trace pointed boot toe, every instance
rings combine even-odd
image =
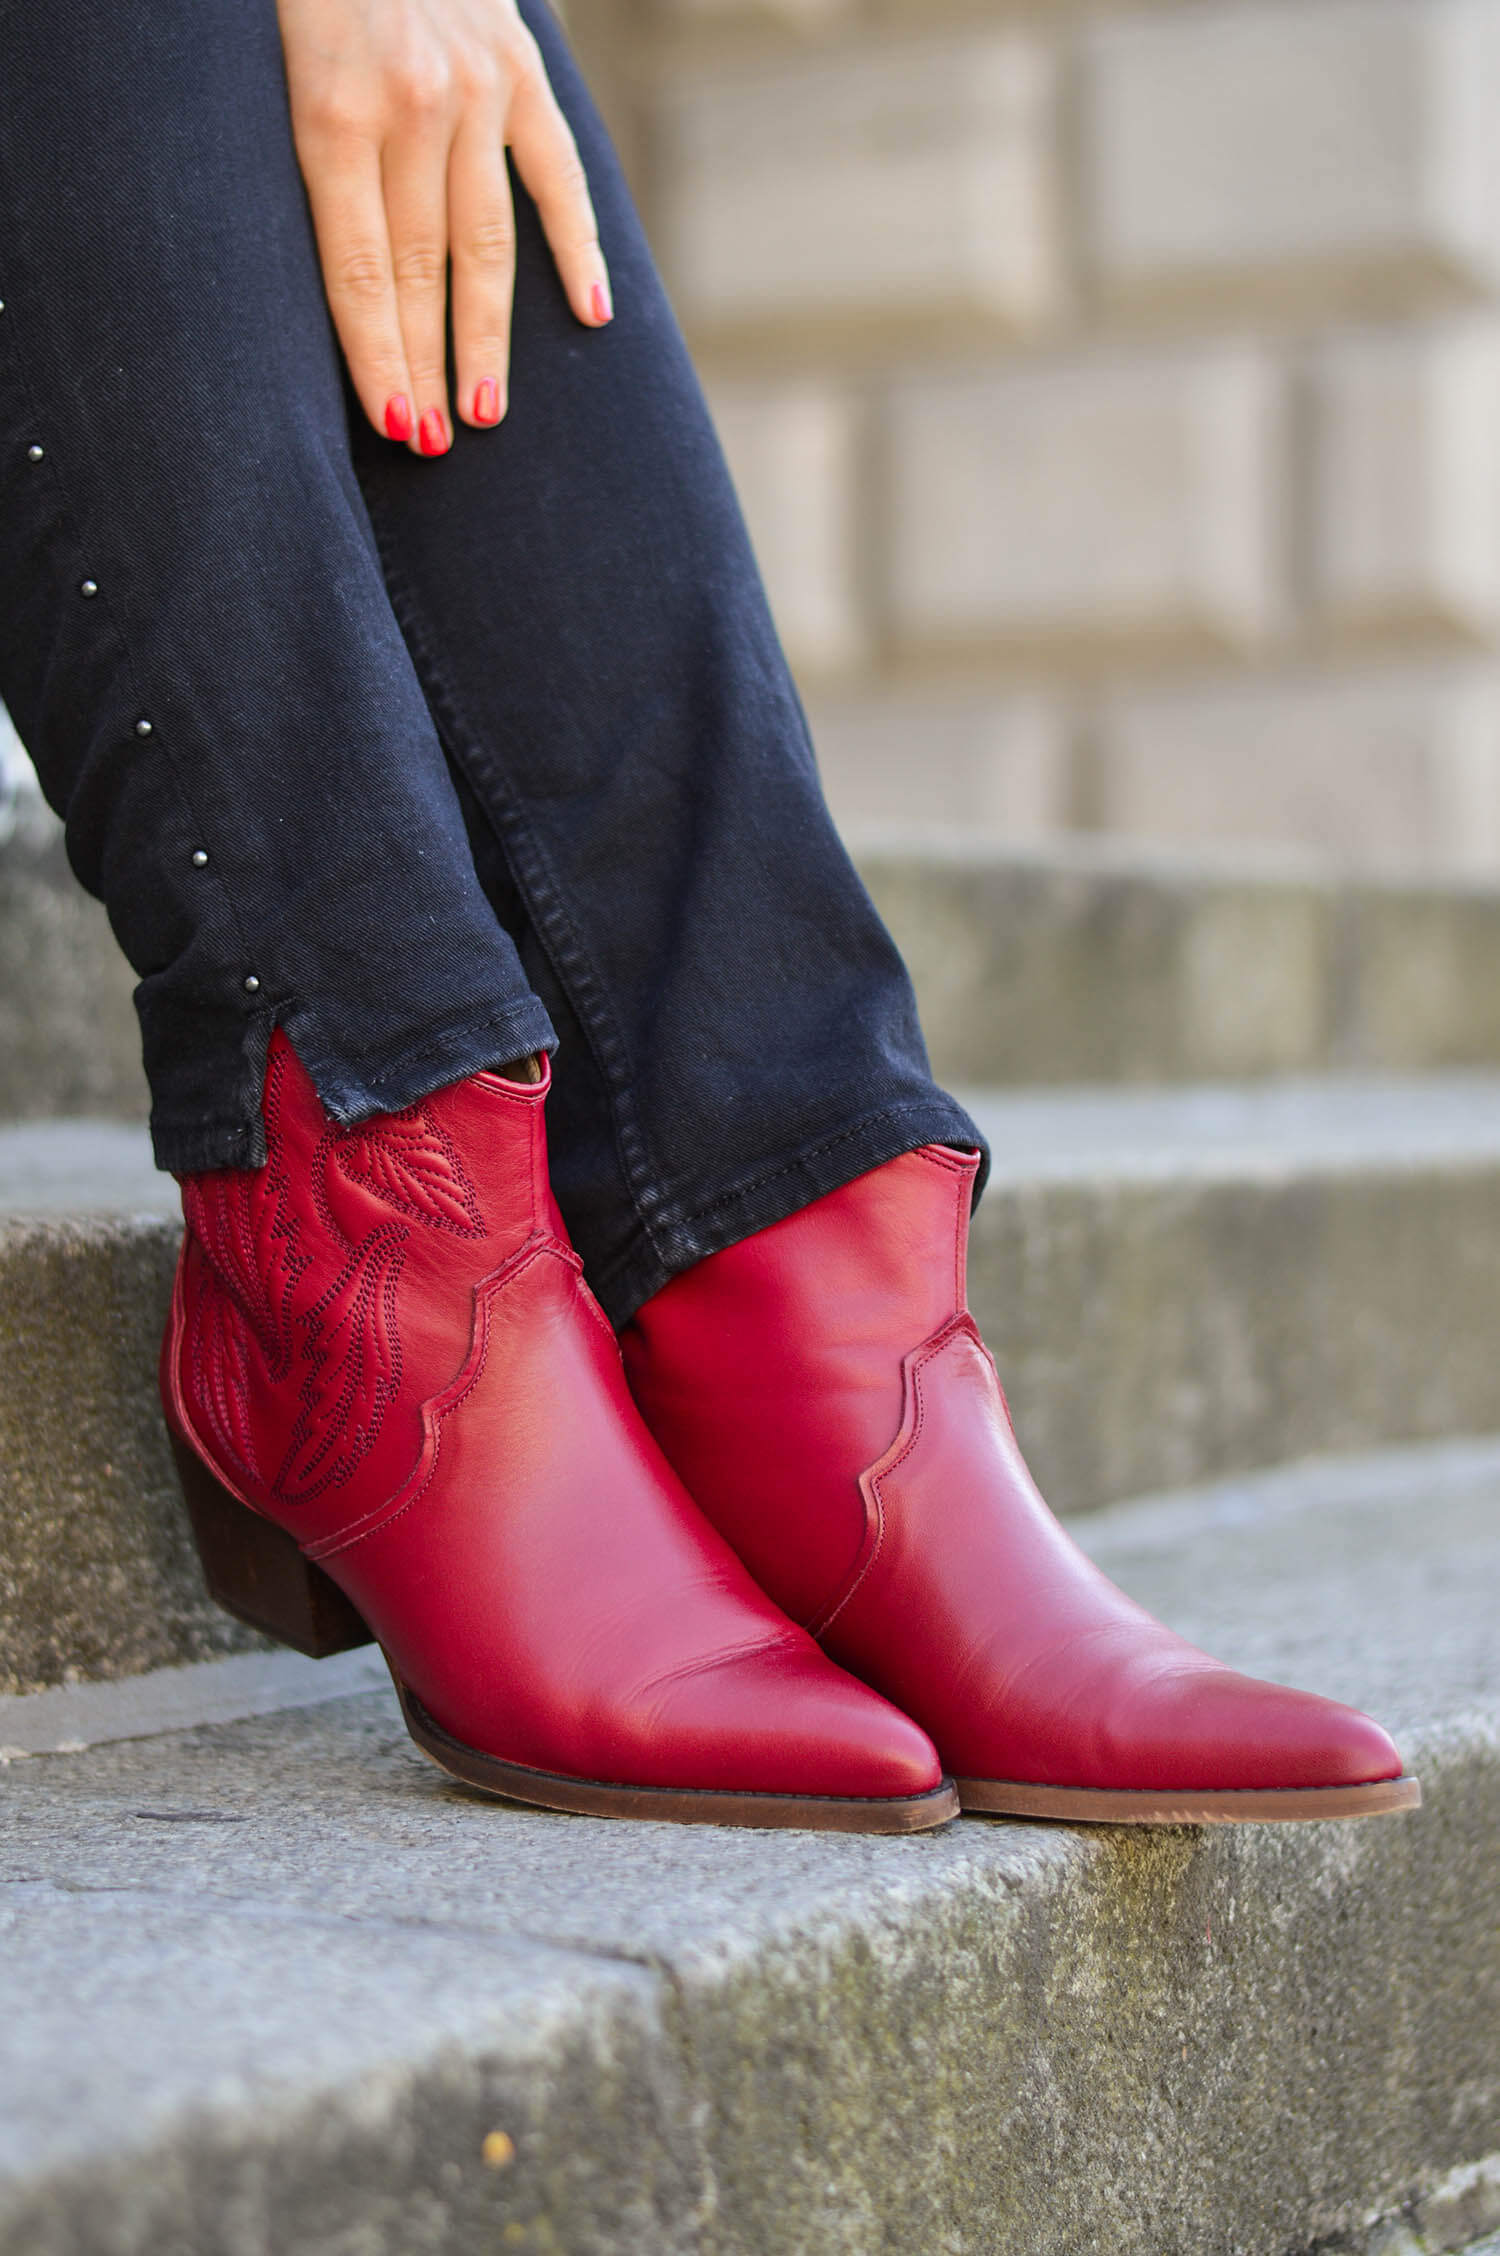
[[[812,1639],[797,1633],[797,1642],[759,1648],[734,1657],[691,1683],[692,1729],[706,1733],[705,1755],[715,1747],[721,1768],[733,1747],[745,1781],[775,1779],[781,1790],[870,1805],[909,1805],[915,1812],[958,1814],[957,1798],[928,1735],[900,1711],[830,1664]],[[690,1687],[675,1685],[662,1711],[668,1720]]]
[[[647,1423],[687,1487],[766,1591],[849,1672],[882,1693],[930,1735],[968,1810],[1087,1822],[1174,1823],[1368,1816],[1414,1807],[1421,1795],[1383,1731],[1353,1710],[1221,1669],[1130,1601],[1086,1558],[1048,1510],[1022,1460],[995,1370],[965,1305],[965,1246],[976,1158],[933,1147],[906,1154],[680,1275],[643,1306],[622,1336],[627,1375]]]
[[[479,1074],[399,1114],[345,1131],[330,1120],[284,1035],[273,1036],[264,1097],[268,1165],[184,1179],[186,1231],[162,1359],[163,1400],[210,1586],[230,1610],[314,1654],[379,1640],[415,1741],[450,1776],[492,1795],[556,1811],[751,1825],[904,1832],[944,1823],[958,1807],[929,1741],[882,1698],[846,1675],[764,1595],[686,1494],[634,1409],[611,1328],[587,1288],[549,1191],[542,1107],[548,1088]]]
[[[960,1790],[966,1809],[1091,1822],[1199,1823],[1374,1815],[1413,1806],[1420,1796],[1390,1738],[1371,1719],[1340,1703],[1224,1669],[1144,1616],[1123,1622],[1099,1639],[1091,1660],[1075,1647],[1065,1678],[1059,1667],[1065,1652],[1040,1647],[1007,1705],[1003,1739],[979,1710],[958,1735]]]
[[[1170,1672],[1163,1677],[1159,1699],[1141,1701],[1130,1722],[1130,1741],[1143,1786],[1205,1788],[1228,1777],[1244,1791],[1341,1789],[1379,1786],[1402,1777],[1400,1753],[1384,1730],[1367,1715],[1335,1701],[1218,1667]]]

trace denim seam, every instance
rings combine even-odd
[[[769,1184],[861,1135],[871,1126],[888,1119],[893,1120],[910,1113],[927,1113],[938,1109],[930,1099],[912,1099],[880,1108],[859,1118],[825,1140],[801,1148],[793,1158],[764,1171],[691,1212],[684,1219],[689,1223],[710,1217],[722,1207],[738,1203]]]
[[[457,1040],[507,1026],[532,1007],[545,1017],[545,1007],[540,998],[534,997],[527,1003],[518,1003],[502,1013],[479,1019],[460,1021],[445,1029],[442,1035],[419,1048],[402,1050],[398,1063],[384,1067],[380,1071],[361,1075],[370,1088],[378,1089],[399,1078],[408,1070],[441,1053]]]
[[[404,1052],[400,1063],[364,1077],[367,1086],[375,1090],[400,1076],[401,1072],[446,1048],[450,1043],[459,1042],[505,1024],[515,1013],[502,1017],[458,1022],[448,1029],[444,1039],[416,1051]],[[238,1133],[247,1124],[229,1116],[204,1120],[201,1116],[175,1116],[152,1108],[151,1121],[153,1128],[205,1137],[231,1130]],[[545,1011],[538,997],[535,1008]]]
[[[555,973],[585,1033],[609,1094],[613,1138],[622,1176],[635,1216],[656,1258],[665,1258],[657,1233],[662,1226],[680,1227],[677,1211],[664,1197],[653,1177],[648,1150],[631,1100],[629,1061],[603,985],[574,926],[543,845],[519,811],[501,765],[487,754],[467,722],[420,625],[420,611],[406,576],[383,536],[380,508],[365,497],[392,607],[410,649],[440,735],[476,792],[487,818],[494,822],[511,861],[512,871]]]

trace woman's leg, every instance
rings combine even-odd
[[[979,1169],[968,1120],[931,1086],[901,965],[834,837],[731,494],[687,363],[596,121],[540,0],[528,10],[589,167],[620,311],[612,331],[582,337],[572,326],[525,203],[511,426],[496,437],[465,434],[434,477],[361,435],[356,453],[395,601],[435,713],[475,800],[477,850],[560,1030],[561,1189],[623,1335],[627,1372],[649,1425],[694,1496],[765,1588],[836,1659],[925,1725],[971,1809],[1118,1822],[1351,1817],[1412,1807],[1419,1795],[1387,1735],[1353,1710],[1219,1669],[1110,1587],[1047,1512],[1022,1463],[996,1376],[965,1304],[965,1233]]]
[[[186,1226],[161,1364],[162,1398],[212,1588],[247,1619],[313,1652],[378,1639],[414,1735],[438,1764],[493,1793],[548,1807],[685,1820],[906,1832],[946,1822],[958,1805],[923,1732],[836,1668],[773,1607],[697,1511],[639,1422],[609,1324],[586,1290],[549,1189],[543,1115],[548,1083],[478,1071],[551,1043],[550,1023],[479,883],[441,746],[393,615],[350,459],[344,400],[290,136],[273,0],[83,0],[61,18],[7,20],[0,122],[0,501],[14,530],[0,575],[0,685],[37,757],[81,875],[104,895],[138,970],[159,1157],[182,1174]],[[505,589],[490,577],[462,621],[476,644]]]
[[[698,1501],[763,1586],[835,1659],[925,1725],[971,1809],[1113,1823],[1352,1817],[1414,1807],[1420,1792],[1384,1731],[1351,1709],[1218,1668],[1113,1590],[1048,1513],[1022,1462],[996,1375],[966,1307],[964,1248],[979,1168],[970,1123],[931,1085],[901,964],[835,840],[738,516],[695,384],[598,125],[540,0],[527,7],[588,165],[620,309],[612,331],[577,335],[525,203],[511,426],[495,440],[466,435],[434,480],[360,436],[357,457],[396,605],[449,750],[468,778],[481,861],[562,1032],[560,1188],[623,1334],[627,1372],[650,1427]],[[498,565],[494,613],[486,627],[473,606]]]
[[[529,200],[518,190],[519,262],[509,420],[493,433],[459,427],[451,456],[425,463],[356,427],[354,457],[398,618],[447,749],[469,785],[480,865],[562,1038],[552,1112],[554,1186],[595,1288],[618,1323],[673,1274],[923,1142],[980,1143],[964,1112],[932,1085],[906,972],[836,836],[822,797],[803,720],[704,403],[607,139],[544,0],[523,1],[588,170],[618,310],[610,329],[584,332],[571,317]]]
[[[274,0],[82,0],[63,11],[6,8],[0,150],[0,689],[66,827],[74,869],[103,900],[136,971],[158,1160],[178,1173],[261,1161],[261,1086],[271,1025],[281,1023],[337,1119],[361,1118],[552,1042],[549,1022],[479,884],[439,739],[392,612],[351,457],[341,374],[292,141]]]

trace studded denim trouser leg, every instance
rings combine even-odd
[[[618,315],[602,333],[573,322],[524,194],[510,418],[427,463],[377,437],[354,406],[331,332],[290,132],[274,0],[79,0],[59,16],[0,3],[8,63],[0,111],[0,689],[36,759],[83,881],[102,894],[137,971],[159,1159],[178,1170],[258,1159],[256,1099],[267,1032],[279,1020],[340,1118],[392,1108],[458,1075],[560,1038],[552,1112],[554,1185],[598,1291],[617,1321],[675,1272],[916,1144],[980,1141],[963,1111],[932,1085],[904,969],[832,830],[793,691],[705,409],[605,137],[547,8],[522,0],[589,169]]]
[[[0,297],[0,690],[60,814],[76,873],[101,896],[135,970],[159,1161],[179,1172],[259,1160],[261,1070],[271,1024],[281,1020],[337,1117],[393,1109],[444,1081],[551,1042],[551,1027],[478,883],[440,742],[393,614],[349,452],[346,399],[293,147],[274,0],[80,0],[60,10],[0,6]]]

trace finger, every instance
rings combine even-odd
[[[614,317],[610,284],[584,168],[571,131],[557,103],[538,56],[524,68],[513,97],[507,131],[520,177],[534,201],[569,301],[578,320],[600,327]]]
[[[450,157],[448,187],[457,414],[480,428],[498,422],[507,411],[509,346],[515,271],[515,219],[503,144],[493,121],[471,112],[460,126]]]
[[[411,375],[417,426],[412,450],[427,455],[447,453],[452,442],[447,389],[445,316],[447,296],[448,215],[446,183],[450,130],[446,114],[413,106],[382,151],[382,176],[400,330]]]
[[[301,155],[330,310],[357,395],[373,427],[385,436],[404,441],[414,432],[413,386],[401,330],[377,148],[372,141],[348,135],[308,138]]]

